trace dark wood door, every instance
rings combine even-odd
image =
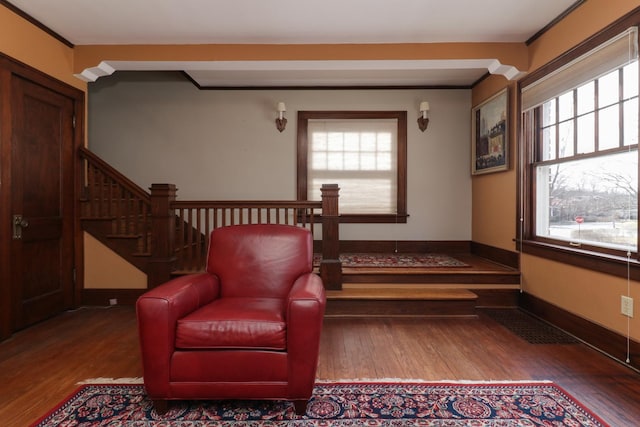
[[[73,162],[74,132],[73,128],[74,100],[57,92],[13,74],[11,81],[12,134],[11,143],[11,190],[12,234],[10,259],[11,279],[12,330],[17,330],[54,315],[73,306],[74,287],[73,282],[74,271]]]

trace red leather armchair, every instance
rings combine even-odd
[[[206,272],[179,277],[148,291],[138,299],[136,306],[146,392],[161,412],[166,409],[167,400],[197,399],[280,399],[293,401],[296,413],[303,414],[313,391],[318,358],[320,336],[326,300],[324,288],[320,277],[312,272],[313,241],[309,230],[289,225],[238,225],[219,228],[211,232]]]

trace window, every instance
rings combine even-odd
[[[548,73],[524,79],[521,86],[524,174],[521,178],[523,185],[523,240],[562,247],[577,254],[593,256],[594,254],[626,256],[632,252],[637,259],[638,239],[638,85],[639,79],[637,47],[638,37],[636,28],[631,28]]]
[[[406,222],[406,112],[298,112],[298,200],[319,200],[321,187],[324,183],[337,183],[340,188],[339,208],[342,222]]]

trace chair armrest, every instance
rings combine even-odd
[[[207,273],[199,273],[179,277],[169,281],[151,290],[140,296],[136,303],[136,308],[138,323],[138,329],[145,383],[149,395],[153,397],[159,397],[168,391],[170,357],[175,348],[175,334],[177,320],[218,297],[219,293],[219,281],[217,276]]]
[[[289,397],[293,399],[299,398],[306,399],[310,396],[314,383],[317,366],[321,332],[326,303],[326,297],[322,279],[314,273],[308,273],[299,277],[294,284],[288,297],[287,306],[287,342],[289,381]]]

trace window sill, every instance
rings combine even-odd
[[[596,271],[615,276],[626,278],[629,272],[631,280],[640,280],[640,263],[636,258],[631,258],[629,264],[629,268],[627,268],[627,258],[625,257],[591,251],[536,241],[528,240],[522,241],[522,252],[528,254],[591,270]]]

